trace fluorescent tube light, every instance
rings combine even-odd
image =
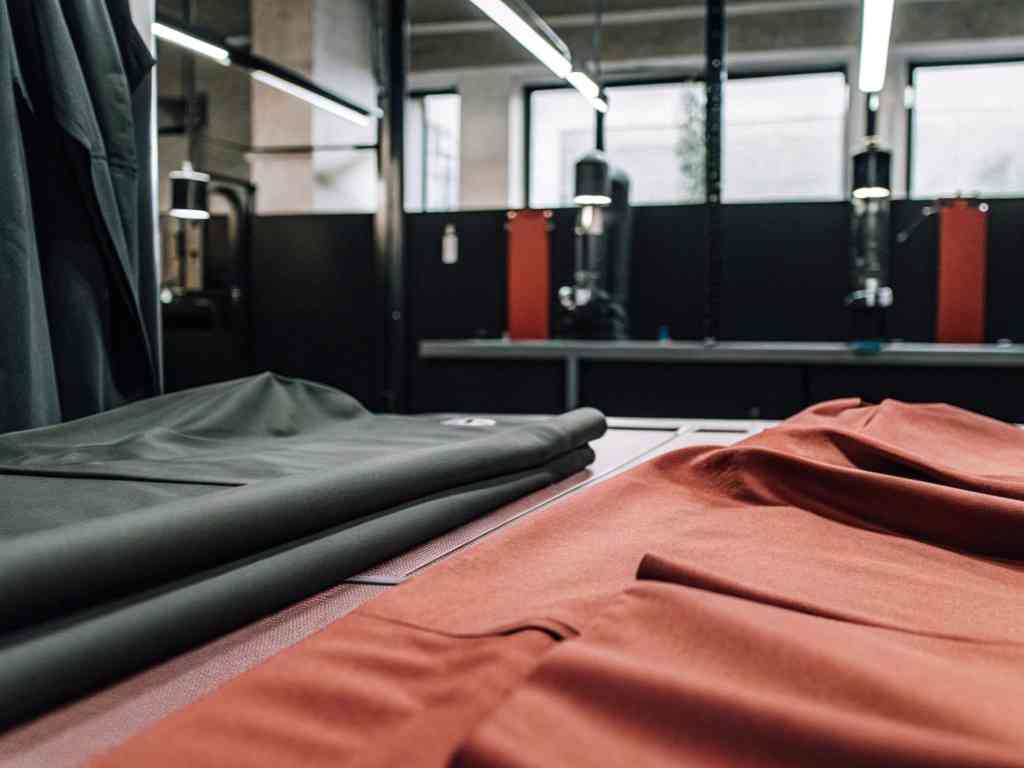
[[[366,115],[308,89],[262,70],[256,69],[251,72],[252,78],[271,87],[303,100],[316,107],[361,126],[368,126],[371,119]]]
[[[608,112],[608,104],[600,95],[600,88],[587,74],[577,71],[573,71],[566,76],[566,80],[590,103],[593,108],[603,113]]]
[[[558,78],[566,78],[573,69],[569,60],[519,15],[501,0],[471,0],[472,3],[502,28],[553,72]]]
[[[892,192],[888,188],[882,187],[861,187],[853,191],[853,196],[858,199],[881,199],[888,198]]]
[[[170,209],[169,215],[175,218],[187,220],[204,221],[211,219],[211,214],[207,211],[195,209]]]
[[[605,195],[595,195],[586,194],[582,195],[577,195],[574,199],[574,204],[578,206],[607,206],[611,204],[611,198]]]
[[[859,74],[859,89],[866,93],[876,93],[882,90],[884,83],[889,50],[894,6],[894,0],[862,0],[862,19]]]
[[[577,71],[569,73],[566,78],[569,83],[587,99],[591,101],[597,98],[600,93],[600,88],[587,74]]]
[[[211,58],[223,65],[230,65],[230,53],[226,49],[212,44],[191,35],[155,21],[152,25],[152,33],[158,38],[190,50],[198,54]]]

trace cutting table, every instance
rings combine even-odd
[[[487,537],[502,536],[502,530],[528,515],[543,515],[571,495],[662,453],[695,445],[730,445],[775,423],[764,421],[728,420],[612,419],[607,434],[593,444],[597,460],[586,470],[512,503],[276,614],[234,632],[0,736],[0,766],[79,766],[95,755],[113,747],[172,712],[196,700],[273,655],[338,620],[357,607],[409,579],[414,579],[434,564]]]

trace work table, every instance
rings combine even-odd
[[[923,366],[959,366],[1024,367],[1024,344],[942,344],[897,342],[884,344],[874,349],[857,348],[842,342],[760,342],[726,341],[709,344],[697,341],[614,341],[558,340],[513,341],[501,339],[470,339],[466,340],[425,340],[420,342],[420,356],[426,358],[446,358],[566,360],[596,360],[626,362],[717,363],[864,365]]]
[[[1024,344],[942,344],[901,342],[853,345],[843,342],[654,341],[456,339],[419,341],[422,405],[428,411],[459,406],[446,400],[445,392],[466,391],[467,385],[497,393],[493,399],[475,404],[484,409],[506,407],[542,412],[593,404],[616,416],[665,416],[678,413],[688,416],[783,418],[816,401],[854,395],[873,401],[887,397],[918,402],[948,402],[1012,421],[1024,418],[1019,392],[1024,379]]]

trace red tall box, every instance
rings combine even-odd
[[[936,327],[936,341],[942,343],[983,343],[985,338],[986,283],[987,261],[987,215],[984,209],[967,200],[955,199],[941,202],[938,283],[938,297]]]
[[[510,212],[507,229],[507,328],[510,339],[546,339],[550,337],[550,309],[551,299],[549,214],[541,211],[526,210]]]

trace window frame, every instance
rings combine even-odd
[[[427,213],[432,211],[426,206],[428,178],[428,154],[429,146],[425,102],[420,106],[421,116],[421,137],[419,150],[421,163],[421,172],[419,181],[421,205],[417,213]],[[407,101],[416,101],[424,102],[427,97],[442,95],[461,95],[456,85],[445,88],[410,89],[406,95]],[[461,156],[461,140],[460,142],[459,152]],[[461,103],[460,105],[460,120],[461,118]]]
[[[554,83],[549,81],[523,85],[524,144],[523,159],[523,198],[526,208],[531,207],[532,121],[531,97],[534,92],[548,90],[574,90],[564,82]],[[849,87],[850,81],[847,63],[836,63],[817,66],[776,68],[761,68],[751,67],[728,73],[728,79],[735,80],[755,78],[826,74],[841,74]],[[670,76],[655,76],[644,78],[616,78],[612,76],[604,78],[603,88],[651,85],[681,85],[689,83],[704,84],[703,70],[688,73],[684,72]],[[845,137],[843,148],[844,158],[847,154],[848,136]],[[842,174],[845,184],[848,174],[845,161]],[[597,137],[597,121],[595,112],[594,129],[594,143]],[[848,121],[844,135],[848,133]]]
[[[914,166],[914,121],[917,102],[917,92],[914,80],[915,70],[939,67],[960,66],[974,66],[996,64],[1024,64],[1024,56],[991,56],[993,57],[949,58],[910,60],[907,64],[907,87],[913,89],[913,97],[909,106],[905,105],[906,129],[906,139],[905,156],[906,160],[905,177],[906,196],[908,200],[917,199],[912,185]],[[1014,195],[990,195],[986,197],[1005,197],[1014,198]],[[933,198],[920,198],[926,200]]]

